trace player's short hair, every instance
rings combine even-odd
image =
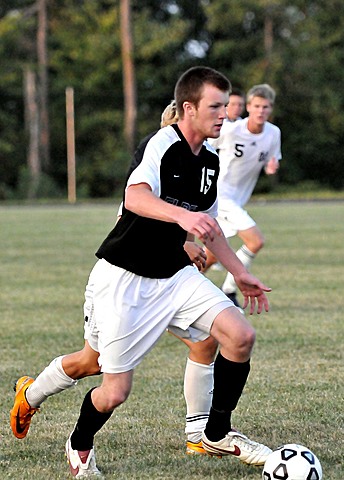
[[[233,87],[230,93],[230,96],[234,95],[236,96],[243,97],[241,98],[245,99],[245,94],[241,89],[234,87]]]
[[[259,84],[261,85],[256,85],[251,88],[247,93],[247,103],[250,103],[254,97],[258,97],[266,99],[270,101],[273,106],[275,99],[276,95],[275,91],[270,85],[266,84]]]
[[[189,69],[181,75],[176,84],[174,97],[176,101],[176,105],[179,118],[183,118],[184,114],[183,103],[187,101],[192,103],[197,107],[202,97],[204,84],[209,84],[224,92],[231,92],[231,83],[222,73],[212,68],[204,66],[197,66]]]
[[[174,123],[178,122],[178,115],[176,107],[176,101],[173,99],[166,107],[162,113],[161,118],[160,126],[163,127],[170,125]]]

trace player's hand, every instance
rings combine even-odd
[[[275,157],[272,157],[267,163],[265,166],[265,173],[268,175],[272,175],[276,173],[279,167],[279,163],[276,159]]]
[[[200,271],[204,268],[205,268],[207,257],[204,248],[199,245],[195,242],[191,241],[186,241],[184,244],[184,249],[188,255],[190,259]]]
[[[222,235],[222,232],[216,220],[209,215],[205,213],[201,212],[191,212],[185,209],[181,209],[180,216],[179,214],[178,224],[185,230],[196,237],[200,240],[205,244],[209,241],[213,241],[216,235]]]
[[[270,292],[272,289],[261,282],[255,277],[248,272],[245,272],[234,278],[238,286],[241,291],[244,298],[243,309],[245,309],[249,304],[250,306],[249,312],[251,316],[255,311],[259,314],[264,310],[267,312],[269,311],[269,304],[268,299],[265,292]]]

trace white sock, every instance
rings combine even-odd
[[[236,253],[237,256],[241,261],[247,270],[249,271],[251,267],[252,262],[256,255],[252,252],[243,244],[240,249]],[[232,274],[228,272],[221,288],[226,293],[232,293],[236,292],[237,287]]]
[[[62,367],[62,363],[63,355],[54,359],[38,376],[26,391],[26,397],[31,407],[39,407],[41,403],[47,399],[48,397],[67,389],[75,385],[78,382],[66,375]]]
[[[192,442],[197,443],[201,440],[202,434],[208,419],[210,409],[212,401],[213,383],[213,377],[214,363],[207,365],[194,362],[188,358],[186,365],[184,379],[184,395],[187,409],[185,433],[187,434],[187,439]]]

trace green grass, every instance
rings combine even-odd
[[[295,442],[306,445],[317,454],[323,466],[324,480],[342,480],[344,476],[343,455],[344,419],[343,323],[344,247],[343,202],[291,202],[287,203],[253,203],[248,209],[266,235],[266,245],[254,263],[253,272],[274,289],[270,294],[271,312],[250,318],[257,330],[257,340],[252,361],[252,370],[242,398],[233,418],[234,424],[245,433],[273,448],[283,443]],[[94,253],[114,222],[117,207],[109,204],[84,205],[9,206],[0,208],[0,225],[1,265],[0,269],[1,387],[0,479],[68,479],[68,468],[64,455],[64,444],[77,418],[82,399],[90,387],[99,383],[99,377],[79,381],[77,387],[48,399],[34,418],[27,439],[17,441],[11,433],[8,418],[13,399],[12,386],[17,377],[26,374],[36,376],[55,356],[81,348],[83,344],[83,328],[82,309],[84,288],[90,270],[95,261]],[[166,333],[136,371],[133,390],[127,402],[119,408],[96,438],[98,464],[108,478],[125,479],[260,480],[261,470],[243,465],[234,458],[189,458],[184,453],[184,424],[183,373],[187,352],[183,344]],[[224,272],[211,272],[212,279],[220,285]]]

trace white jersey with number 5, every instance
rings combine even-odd
[[[248,117],[232,123],[230,122],[225,122],[222,127],[220,137],[216,139],[209,139],[209,143],[218,151],[220,160],[220,170],[218,182],[218,194],[219,210],[227,210],[226,204],[232,204],[233,202],[242,207],[247,203],[250,198],[262,169],[271,158],[275,157],[278,161],[282,158],[281,153],[281,133],[278,127],[269,122],[266,122],[262,132],[258,134],[251,133],[247,127]]]

